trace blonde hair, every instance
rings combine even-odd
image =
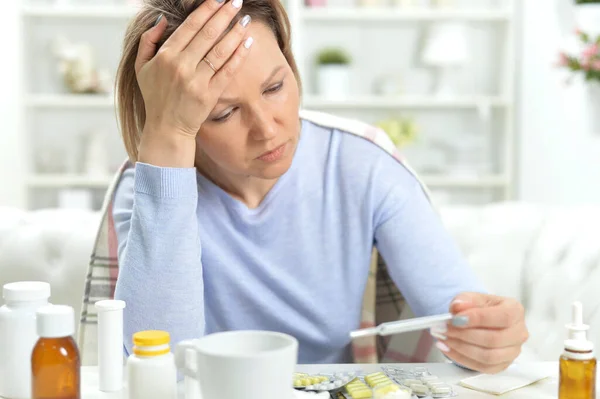
[[[161,13],[168,20],[168,26],[161,40],[158,44],[158,49],[184,21],[190,13],[206,0],[146,0],[143,7],[129,24],[124,38],[123,52],[117,72],[115,88],[117,111],[122,138],[131,163],[138,160],[138,146],[146,118],[144,101],[136,78],[135,63],[142,34],[152,27]],[[245,0],[239,13],[229,26],[228,30],[232,28],[238,19],[247,14],[251,16],[254,22],[261,22],[271,29],[277,40],[279,47],[291,68],[296,78],[301,93],[301,82],[296,63],[292,53],[291,42],[291,28],[287,14],[280,0]]]

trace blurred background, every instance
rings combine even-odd
[[[417,172],[424,177],[439,204],[481,204],[509,200],[551,203],[600,202],[600,59],[595,41],[600,29],[599,4],[578,4],[573,0],[285,0],[292,25],[295,51],[305,86],[304,107],[360,119],[376,124],[388,132]],[[141,0],[9,0],[1,28],[5,38],[0,114],[3,125],[0,142],[0,204],[29,209],[56,207],[99,209],[112,175],[125,158],[115,116],[112,89],[124,31]]]
[[[531,337],[524,354],[532,359],[555,360],[562,350],[565,323],[569,321],[571,300],[583,301],[584,320],[592,325],[589,335],[600,346],[600,127],[600,0],[284,0],[292,24],[294,49],[304,84],[303,107],[362,120],[383,128],[428,185],[445,225],[491,293],[515,297],[524,304]],[[71,304],[79,315],[90,258],[98,230],[104,194],[113,176],[126,157],[117,126],[112,90],[124,32],[140,3],[127,0],[3,0],[0,91],[0,285],[10,281],[41,280],[52,283],[52,302]]]

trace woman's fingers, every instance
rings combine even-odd
[[[220,70],[230,58],[235,51],[240,47],[240,43],[244,40],[246,33],[246,29],[249,24],[251,19],[249,15],[242,17],[233,29],[218,43],[201,59],[199,59],[197,69],[200,72],[205,71],[209,71],[211,76]],[[215,71],[210,71],[209,68],[215,68]]]
[[[220,68],[235,49],[241,40],[242,33],[239,31],[240,23],[234,30],[238,40],[234,45],[222,46],[219,41],[230,24],[240,10],[242,4],[242,0],[231,0],[216,13],[211,19],[207,21],[203,28],[199,30],[195,36],[190,42],[183,52],[183,58],[192,65],[197,65],[207,54],[213,47],[217,47],[216,54],[213,54],[213,58],[210,58],[211,62]],[[224,37],[232,36],[229,34]],[[215,0],[206,0],[210,2]]]
[[[145,132],[147,136],[153,131],[181,134],[187,138],[195,136],[215,105],[219,97],[245,59],[252,43],[252,39],[243,40],[247,35],[246,29],[250,18],[242,18],[228,34],[223,34],[238,13],[242,0],[231,0],[233,4],[219,5],[218,0],[205,0],[165,42],[160,49],[156,51],[156,46],[166,26],[166,20],[158,23],[159,28],[150,29],[145,38],[146,43],[142,46],[140,60],[146,60],[150,58],[139,71],[137,78],[144,99],[147,113],[153,117],[146,120]],[[200,61],[209,53],[213,60],[205,62]],[[204,70],[199,70],[199,62]]]
[[[491,374],[495,374],[500,372],[506,369],[512,362],[505,362],[490,364],[482,362],[479,360],[474,359],[454,350],[455,349],[450,349],[447,351],[442,349],[446,356],[458,364],[462,366],[482,373]]]
[[[441,334],[447,337],[461,340],[479,346],[487,348],[497,348],[501,347],[523,345],[528,339],[528,331],[523,322],[520,322],[507,329],[493,329],[477,328],[463,329],[450,326]]]
[[[225,0],[206,0],[192,12],[188,16],[185,20],[165,42],[163,48],[176,53],[181,53],[208,22],[224,4]]]
[[[439,341],[436,345],[446,356],[467,367],[482,372],[491,373],[501,371],[517,357],[520,353],[521,349],[521,345],[496,348],[488,348],[482,347],[457,339],[448,338]]]
[[[162,36],[163,35],[168,24],[163,15],[160,15],[153,27],[142,34],[139,45],[135,65],[136,75],[144,64],[145,64],[152,59],[156,52],[156,47]]]
[[[239,45],[234,53],[226,63],[220,68],[211,81],[211,88],[214,88],[220,94],[228,85],[237,70],[241,67],[247,56],[253,43],[253,37],[248,37]]]

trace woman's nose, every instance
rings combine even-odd
[[[252,137],[256,140],[267,141],[273,139],[277,134],[277,130],[275,122],[273,117],[270,113],[266,112],[261,112],[256,114],[254,119],[254,123],[252,127],[251,132]]]

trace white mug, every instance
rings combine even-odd
[[[265,331],[244,330],[215,333],[197,339],[182,341],[176,346],[175,354],[177,366],[185,375],[198,381],[202,399],[291,399],[293,395],[293,374],[297,363],[298,341],[292,336],[281,333]],[[189,356],[191,350],[196,356]]]

